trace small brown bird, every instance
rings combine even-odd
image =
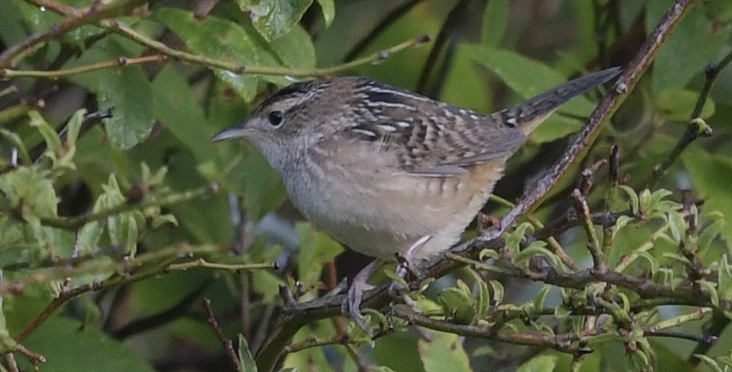
[[[259,105],[245,122],[225,130],[213,137],[212,141],[243,138],[257,147],[280,174],[293,204],[315,225],[352,249],[380,260],[395,260],[398,254],[413,262],[427,259],[444,252],[459,241],[461,234],[485,203],[502,173],[507,160],[524,142],[529,134],[563,103],[617,76],[620,68],[612,68],[570,81],[515,106],[487,116],[470,110],[444,103],[364,77],[340,77],[295,83],[276,92]],[[376,261],[359,273],[349,291],[349,311],[365,330],[359,307],[366,280],[380,264]]]

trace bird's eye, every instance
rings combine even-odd
[[[268,120],[271,125],[275,127],[277,127],[281,126],[284,120],[284,116],[283,111],[279,110],[275,110],[268,113]]]

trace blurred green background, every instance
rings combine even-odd
[[[369,260],[345,249],[308,225],[289,203],[278,176],[259,153],[244,142],[212,144],[208,140],[220,130],[240,122],[268,92],[293,80],[289,75],[243,75],[170,57],[166,61],[108,68],[49,79],[6,75],[0,82],[0,191],[0,265],[5,283],[26,282],[22,287],[3,287],[3,352],[15,347],[13,340],[63,291],[90,283],[113,281],[151,271],[151,277],[132,283],[121,282],[71,299],[20,342],[28,349],[46,356],[41,371],[195,371],[234,370],[209,324],[200,298],[210,298],[220,325],[230,339],[242,332],[254,350],[262,343],[281,303],[277,286],[297,288],[300,301],[315,298],[343,277],[351,277]],[[409,0],[291,0],[185,1],[154,1],[110,14],[144,38],[221,61],[296,70],[335,66],[429,33],[432,41],[338,73],[363,75],[446,102],[488,113],[510,106],[576,76],[605,67],[626,65],[673,2],[669,0]],[[568,176],[534,215],[546,224],[572,207],[568,195],[577,182],[577,171],[607,157],[612,145],[620,146],[622,182],[638,192],[646,188],[671,190],[670,200],[697,204],[708,243],[698,255],[706,267],[716,268],[728,252],[732,231],[725,223],[732,217],[732,69],[722,70],[700,115],[715,132],[692,143],[666,173],[655,179],[652,169],[667,158],[685,131],[705,81],[705,68],[726,58],[732,48],[732,1],[697,1],[661,49],[651,67],[598,138],[583,163]],[[353,348],[370,363],[402,371],[441,371],[445,366],[476,371],[511,371],[544,350],[439,333],[429,344],[413,328]],[[44,71],[82,67],[123,57],[132,58],[159,53],[104,22],[87,21],[0,64],[14,71]],[[560,157],[572,134],[580,128],[600,98],[599,90],[569,103],[542,126],[511,161],[494,194],[513,201]],[[52,6],[87,7],[93,0],[38,1],[4,0],[0,2],[0,51],[7,53],[35,33],[44,32],[63,19]],[[660,372],[701,370],[692,354],[729,355],[732,343],[722,314],[683,326],[683,333],[721,332],[720,339],[710,351],[690,340],[652,338],[651,342]],[[669,254],[679,245],[653,236],[663,221],[638,221],[618,235],[607,260],[611,266],[646,242],[653,244],[649,259],[628,271],[641,277],[660,278],[649,267],[685,271]],[[337,344],[288,354],[283,366],[315,371],[352,371],[360,368],[352,353]],[[616,371],[640,369],[623,342],[616,340],[599,345],[581,364],[581,371]],[[185,259],[185,251],[203,249],[206,260],[230,265],[279,262],[278,270],[217,270],[201,267],[167,273],[168,259]],[[602,169],[588,198],[592,210],[627,210],[627,200],[606,202],[611,188]],[[582,228],[574,227],[557,237],[564,247],[584,268],[591,265]],[[505,302],[519,304],[532,300],[543,286],[526,280],[504,279]],[[572,357],[549,351],[521,371],[569,371]],[[76,111],[94,112],[114,107],[111,119],[77,123],[78,137],[52,134],[69,131]],[[339,323],[329,320],[307,325],[294,341],[335,334]],[[121,206],[123,210],[95,222],[63,227],[52,224]],[[695,310],[691,307],[664,306],[654,309],[654,318],[665,319]],[[430,297],[469,274],[458,272],[427,293]],[[561,303],[560,291],[553,287],[545,302],[552,307]],[[483,212],[499,216],[507,210],[490,202]],[[13,352],[22,370],[33,370],[26,357]],[[135,255],[133,268],[125,266],[123,257]],[[166,203],[171,195],[185,200]],[[547,321],[559,333],[561,324]],[[4,370],[13,370],[6,358]]]

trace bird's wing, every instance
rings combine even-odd
[[[355,91],[357,100],[351,103],[363,120],[354,124],[347,129],[348,135],[372,143],[377,151],[392,153],[396,159],[397,166],[407,173],[423,176],[437,176],[442,177],[458,175],[466,172],[466,167],[508,157],[524,142],[525,135],[513,125],[507,123],[501,112],[488,116],[466,109],[435,101],[423,96],[382,84],[372,80],[364,80]]]

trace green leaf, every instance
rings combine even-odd
[[[704,363],[704,364],[715,372],[725,372],[718,364],[715,360],[710,357],[707,356],[702,354],[695,354],[693,355]]]
[[[11,337],[9,332],[7,328],[7,325],[4,311],[0,308],[0,352],[5,353],[14,350],[18,343]]]
[[[438,300],[443,307],[446,315],[452,316],[455,323],[462,324],[472,324],[477,314],[475,301],[470,294],[459,288],[447,288],[438,295]]]
[[[492,302],[496,304],[500,304],[503,300],[505,291],[504,287],[501,282],[500,282],[496,280],[490,280],[489,283],[491,287],[492,291]]]
[[[476,273],[476,282],[478,287],[477,310],[477,318],[483,318],[487,314],[490,307],[490,294],[487,283],[478,275]]]
[[[121,342],[113,339],[91,326],[81,327],[79,323],[57,316],[53,316],[27,337],[23,343],[28,349],[46,356],[46,361],[42,366],[42,371],[65,371],[88,372],[98,371],[113,372],[133,371],[140,372],[152,372],[156,371],[145,360],[130,350]],[[27,363],[24,358],[18,358],[21,360],[22,370],[34,370]],[[79,356],[79,350],[94,350],[94,352],[85,354],[83,358]]]
[[[303,27],[299,25],[295,25],[287,34],[271,42],[269,46],[282,61],[286,66],[294,68],[314,68],[316,64],[316,59],[314,46],[311,37]]]
[[[468,44],[459,44],[452,53],[451,61],[443,82],[439,92],[439,98],[441,101],[454,104],[480,112],[488,112],[491,108],[489,105],[493,100],[491,96],[493,92],[489,90],[485,89],[485,79],[474,78],[466,79],[465,76],[481,76],[483,69],[475,63],[471,57]]]
[[[720,300],[718,292],[715,283],[707,281],[708,280],[699,280],[695,282],[700,285],[709,293],[711,302],[715,306],[719,306]]]
[[[683,241],[685,241],[686,235],[686,229],[687,227],[686,222],[681,214],[676,212],[672,212],[666,214],[674,244],[674,245],[678,246]]]
[[[718,270],[718,291],[720,298],[728,301],[732,299],[732,268],[727,260],[727,255],[723,255],[719,263]]]
[[[534,304],[533,310],[534,314],[541,316],[544,305],[547,296],[552,287],[546,284],[539,292],[533,301],[533,306]]]
[[[84,116],[87,112],[86,109],[81,109],[76,111],[68,123],[67,130],[66,142],[68,146],[75,148],[76,142],[78,138],[81,128]]]
[[[557,86],[568,80],[563,74],[540,62],[526,58],[515,52],[483,46],[467,46],[466,51],[476,62],[488,68],[520,96],[525,100]],[[582,124],[580,121],[557,117],[553,117],[538,128],[531,138],[539,143],[559,138],[580,128]],[[574,116],[587,116],[594,109],[595,105],[585,97],[581,96],[573,99],[562,106],[559,111],[568,113]]]
[[[557,267],[562,266],[561,261],[558,256],[546,248],[547,243],[543,241],[535,241],[530,245],[526,248],[519,252],[515,257],[514,261],[516,265],[528,265],[529,260],[533,257],[537,255],[541,255],[545,256],[550,259]]]
[[[254,292],[262,296],[264,301],[265,302],[270,303],[279,297],[279,288],[287,284],[280,277],[267,270],[255,270],[251,273],[252,277],[252,285]]]
[[[32,5],[19,0],[13,1],[0,1],[0,24],[4,25],[0,29],[0,39],[4,40],[4,45],[14,45],[20,43],[27,35],[27,26],[23,24],[23,21],[29,19],[23,15],[20,10],[21,7],[33,7]]]
[[[390,279],[401,286],[401,288],[409,288],[409,286],[405,278],[401,277],[397,272],[393,270],[388,268],[384,268],[383,273]]]
[[[558,319],[562,319],[566,318],[571,315],[572,315],[572,310],[567,307],[563,305],[560,305],[554,308],[554,316]]]
[[[242,11],[249,12],[253,25],[262,36],[268,41],[272,41],[286,34],[301,18],[307,9],[312,4],[312,0],[236,0]]]
[[[483,249],[479,254],[479,261],[484,261],[488,259],[498,259],[500,258],[500,254],[494,249]]]
[[[30,155],[21,138],[15,133],[5,129],[0,128],[0,136],[4,137],[8,141],[10,145],[16,149],[19,155],[21,161],[23,165],[30,165],[32,162]]]
[[[659,93],[668,88],[683,88],[693,77],[701,74],[705,66],[715,59],[720,50],[729,38],[732,26],[728,24],[720,27],[709,21],[704,13],[704,7],[696,6],[691,8],[677,26],[675,30],[661,47],[654,61],[652,88],[654,92]],[[652,31],[663,15],[673,5],[673,0],[648,0],[646,7],[646,30]]]
[[[524,222],[519,225],[513,232],[508,233],[504,233],[504,237],[505,243],[504,250],[514,255],[518,255],[520,248],[520,244],[523,240],[527,232],[533,231],[534,228],[532,224],[528,222]]]
[[[724,216],[716,213],[713,222],[705,228],[702,232],[699,237],[698,244],[698,249],[700,253],[704,254],[706,250],[710,247],[712,243],[720,233],[725,224]]]
[[[29,29],[35,31],[44,31],[52,27],[56,23],[62,19],[62,16],[54,12],[46,11],[47,12],[42,11],[36,6],[32,4],[15,0],[14,3],[22,16],[24,22]],[[10,1],[2,1],[6,3]]]
[[[374,367],[370,367],[369,369],[370,371],[379,372],[397,372],[392,369],[388,367],[384,366],[376,366]]]
[[[468,46],[468,52],[476,62],[488,68],[493,72],[512,89],[525,99],[530,98],[555,87],[567,81],[566,77],[561,73],[538,61],[527,58],[513,51],[498,49],[485,46]],[[588,113],[594,108],[594,104],[584,97],[576,97],[578,98],[566,104],[562,111],[578,115],[583,115]]]
[[[334,0],[317,0],[322,10],[324,20],[326,27],[330,26],[335,16],[336,9],[335,8]]]
[[[324,352],[325,348],[319,347],[310,348],[294,353],[288,353],[282,364],[282,368],[292,368],[298,371],[309,371],[328,372],[334,370]],[[309,340],[313,338],[323,338],[336,332],[333,328],[332,324],[324,324],[327,322],[320,322],[307,327],[302,327],[292,340],[292,344]]]
[[[155,123],[153,109],[153,96],[149,80],[140,66],[128,66],[109,70],[101,76],[98,99],[100,110],[113,109],[113,117],[104,120],[105,128],[107,135],[113,144],[121,149],[129,149],[143,141],[149,136]]]
[[[343,248],[339,243],[323,233],[316,231],[309,223],[301,222],[295,225],[300,241],[300,247],[298,255],[298,278],[306,287],[315,284],[319,279],[324,265],[338,255],[343,252]]]
[[[729,185],[732,185],[732,158],[725,157],[724,155],[712,155],[695,146],[691,146],[680,156],[685,168],[689,174],[699,196],[705,200],[705,213],[709,213],[715,211],[721,212],[725,217],[727,221],[732,220],[732,195],[729,191]],[[732,229],[722,229],[721,233],[727,242],[732,242]]]
[[[633,215],[637,215],[639,210],[640,204],[639,196],[634,189],[626,185],[619,185],[619,188],[626,193],[630,200],[630,205],[631,211]]]
[[[503,39],[510,18],[509,13],[511,4],[509,0],[490,0],[487,5],[483,16],[482,31],[482,44],[491,47],[497,47]]]
[[[660,267],[658,262],[655,257],[648,252],[642,252],[638,254],[638,257],[646,260],[647,261],[650,267],[652,277],[653,276],[659,271]]]
[[[722,24],[732,22],[732,2],[725,0],[708,0],[703,2],[704,8],[705,6],[706,16],[713,19],[717,22]]]
[[[138,221],[145,221],[141,211],[137,210],[118,214],[107,217],[106,221],[106,225],[111,244],[125,246],[125,252],[134,256],[136,252],[138,237]],[[116,176],[110,175],[107,183],[102,186],[104,193],[97,198],[94,207],[94,212],[98,212],[116,207],[125,203],[126,199],[119,187]],[[94,230],[89,234],[92,234],[91,238],[93,239]]]
[[[103,232],[99,222],[95,221],[94,222],[88,223],[83,226],[79,233],[77,242],[78,250],[80,255],[84,255],[92,253],[98,251],[99,247],[99,242],[102,236]]]
[[[66,167],[74,169],[74,164],[69,161],[71,160],[65,157],[65,163],[61,161],[60,157],[62,157],[66,151],[62,144],[60,137],[40,113],[36,111],[30,111],[28,115],[30,119],[29,124],[30,126],[38,129],[46,144],[46,148],[44,155],[52,161],[52,166],[54,169],[60,167]]]
[[[517,372],[553,372],[557,364],[558,358],[556,355],[541,355],[536,357],[535,357],[520,366],[517,370]]]
[[[151,84],[154,103],[154,115],[170,132],[173,136],[192,152],[198,162],[203,162],[211,158],[213,154],[209,138],[214,134],[211,126],[207,125],[207,121],[202,109],[199,105],[194,90],[187,83],[184,77],[170,65],[166,65]]]
[[[267,51],[257,47],[252,39],[240,25],[214,16],[209,16],[202,20],[197,20],[191,12],[176,9],[162,8],[153,13],[152,18],[164,24],[179,35],[188,48],[198,54],[211,58],[235,63],[243,65],[279,66],[274,57]],[[228,84],[243,98],[247,101],[252,101],[257,91],[258,75],[240,74],[225,70],[213,68],[214,74],[221,80]],[[282,78],[267,77],[267,80],[285,84],[286,80]]]
[[[257,372],[258,370],[255,362],[245,337],[240,333],[238,339],[239,342],[238,355],[241,367],[242,367],[242,372]]]
[[[699,96],[698,92],[681,89],[665,89],[660,92],[656,98],[656,106],[659,112],[672,121],[687,121],[691,119],[691,115],[695,107]],[[710,99],[705,101],[700,117],[704,119],[711,117],[715,111],[715,103]]]
[[[463,371],[467,372],[472,371],[467,354],[464,349],[459,336],[454,334],[439,332],[431,332],[432,336],[430,342],[420,338],[418,344],[418,348],[420,356],[426,372]]]
[[[0,188],[5,198],[9,201],[12,208],[21,209],[21,215],[27,220],[32,217],[53,217],[57,216],[57,206],[60,200],[57,196],[48,170],[43,170],[33,165],[33,167],[22,167],[10,172],[0,175]]]

